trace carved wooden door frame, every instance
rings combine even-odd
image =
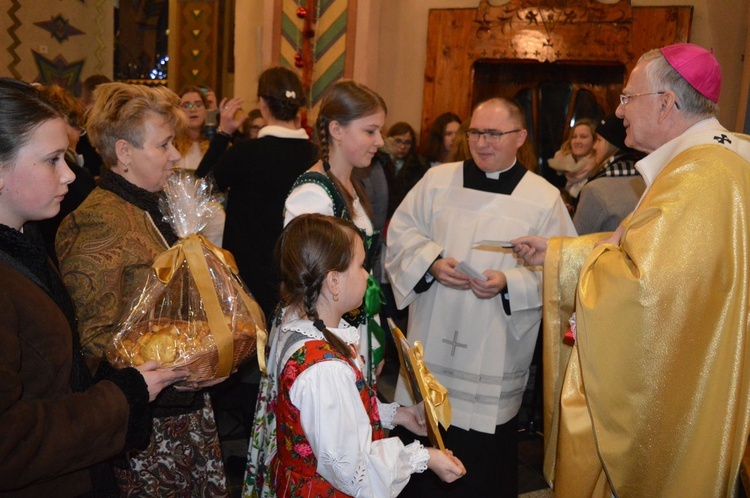
[[[502,6],[493,6],[486,0],[482,0],[476,9],[434,9],[429,12],[427,54],[421,126],[423,142],[428,137],[426,131],[434,118],[444,112],[452,112],[467,118],[471,111],[474,83],[473,64],[478,61],[494,60],[510,63],[522,61],[585,64],[623,64],[628,75],[642,53],[671,43],[688,42],[692,17],[692,6],[658,7],[631,7],[629,0],[608,4],[592,0],[514,0]],[[609,96],[602,106],[607,112],[614,112],[616,97]]]

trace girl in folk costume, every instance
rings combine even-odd
[[[418,434],[426,434],[423,405],[402,407],[395,403],[381,404],[363,377],[364,364],[355,352],[360,333],[341,317],[361,303],[368,280],[368,272],[364,269],[365,253],[360,233],[352,223],[337,218],[309,213],[293,220],[283,232],[278,245],[283,308],[277,316],[271,333],[268,372],[261,387],[249,455],[244,496],[396,496],[408,482],[411,474],[430,468],[443,480],[451,483],[465,473],[462,463],[450,453],[424,447],[416,441],[404,446],[398,438],[383,439],[383,429],[401,425]]]
[[[387,111],[385,103],[379,95],[365,86],[351,81],[340,81],[332,86],[323,97],[316,124],[321,159],[296,180],[285,203],[285,225],[302,213],[319,213],[352,221],[365,236],[365,247],[366,253],[365,268],[371,271],[375,253],[379,247],[380,233],[374,230],[370,214],[370,205],[360,182],[352,176],[353,169],[369,167],[377,151],[384,143],[381,133]],[[360,327],[362,333],[359,351],[368,366],[366,378],[371,384],[382,366],[384,334],[377,321],[382,294],[374,278],[370,278],[363,309],[354,309],[345,317],[349,323]],[[370,333],[364,333],[367,327]]]

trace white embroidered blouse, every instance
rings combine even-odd
[[[397,496],[406,485],[412,473],[426,470],[429,457],[427,450],[417,441],[405,446],[397,437],[373,441],[371,424],[355,385],[356,377],[351,364],[340,361],[326,361],[308,367],[293,383],[290,393],[290,400],[299,411],[302,428],[318,461],[317,472],[337,489],[354,497],[374,497]],[[275,382],[290,356],[310,339],[325,340],[323,335],[309,320],[301,319],[292,312],[283,317],[281,326],[272,331],[268,370]],[[342,320],[340,328],[328,329],[348,344],[356,345],[359,341],[359,331]],[[398,403],[385,404],[377,401],[383,427],[391,430]],[[307,339],[299,341],[282,352],[281,348],[294,331],[303,334]],[[361,369],[365,366],[358,361],[357,367]]]

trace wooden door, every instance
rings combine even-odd
[[[644,52],[672,43],[688,41],[693,7],[631,7],[627,0],[608,5],[592,0],[570,0],[561,8],[557,0],[535,1],[513,0],[503,6],[493,7],[483,0],[477,9],[431,9],[429,16],[427,54],[421,128],[426,131],[435,117],[444,112],[453,112],[464,118],[469,117],[473,105],[486,98],[497,95],[516,99],[526,110],[531,144],[539,171],[543,172],[545,160],[556,151],[576,117],[599,117],[614,112],[626,76]]]

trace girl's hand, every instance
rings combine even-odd
[[[443,452],[435,448],[427,448],[430,457],[428,463],[428,468],[431,470],[442,480],[449,483],[453,482],[466,474],[466,469],[460,460],[454,456],[452,452],[447,449]]]
[[[420,402],[419,404],[406,407],[399,407],[397,410],[393,420],[393,425],[400,425],[416,435],[423,436],[427,436],[427,431],[424,407],[424,402]]]
[[[153,401],[163,389],[177,382],[187,379],[189,375],[188,371],[184,369],[166,370],[159,370],[160,365],[154,361],[148,361],[137,367],[136,368],[142,375],[147,385],[149,394],[149,402]]]

